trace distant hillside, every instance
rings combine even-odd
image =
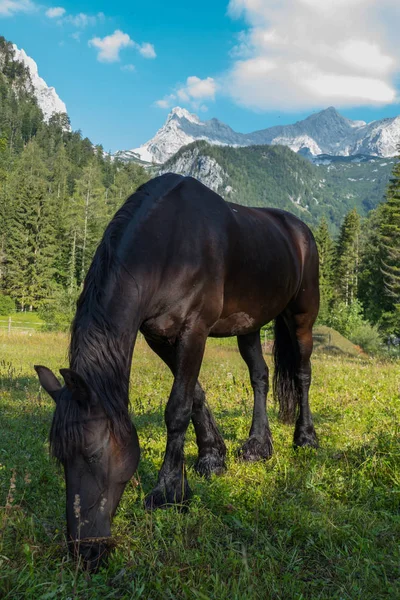
[[[325,326],[318,326],[313,329],[314,351],[326,354],[347,355],[357,357],[361,356],[364,354],[360,347],[354,344],[339,333],[339,332],[332,328]]]
[[[179,151],[156,172],[161,173],[171,171],[195,177],[219,193],[227,200],[248,206],[269,206],[283,208],[296,214],[309,223],[314,225],[324,214],[334,229],[339,226],[345,214],[355,206],[362,216],[381,202],[394,164],[394,159],[385,159],[374,157],[314,157],[313,162],[283,146],[253,146],[236,148],[211,145],[202,141],[188,145]]]

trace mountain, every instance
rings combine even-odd
[[[198,140],[204,140],[210,143],[221,145],[241,146],[249,145],[243,135],[235,132],[227,125],[216,119],[203,122],[194,114],[189,113],[186,109],[176,107],[170,112],[165,123],[152,139],[140,147],[126,151],[117,152],[115,156],[123,160],[133,159],[137,158],[149,162],[162,163],[176,153],[180,148]]]
[[[119,152],[114,155],[123,160],[140,160],[152,163],[163,163],[170,158],[182,147],[198,140],[204,140],[211,144],[235,146],[266,145],[282,145],[287,146],[296,152],[307,153],[313,156],[323,154],[346,156],[365,154],[370,156],[391,157],[397,154],[397,146],[400,142],[400,117],[389,118],[372,122],[368,124],[363,121],[352,121],[342,116],[332,107],[314,114],[292,125],[276,126],[247,134],[237,133],[227,125],[216,119],[202,121],[195,115],[177,106],[170,112],[165,123],[152,139],[138,148]]]
[[[58,95],[54,87],[49,87],[45,81],[39,76],[37,64],[32,58],[27,55],[23,49],[20,49],[13,43],[14,56],[14,60],[22,63],[28,68],[33,89],[34,94],[43,113],[45,121],[49,121],[50,117],[54,114],[59,113],[67,113],[67,109],[65,104]]]
[[[311,225],[315,224],[324,215],[332,225],[332,230],[336,231],[348,211],[355,207],[362,216],[382,201],[395,161],[372,156],[333,157],[326,155],[316,157],[311,161],[283,146],[221,147],[202,141],[193,143],[181,149],[158,170],[159,174],[170,171],[195,177],[230,201],[248,206],[271,206],[286,209],[296,214]]]

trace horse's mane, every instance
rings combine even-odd
[[[71,328],[71,339],[69,351],[70,367],[84,378],[90,389],[94,391],[107,417],[113,434],[121,441],[126,440],[133,430],[128,408],[129,378],[126,374],[130,366],[130,357],[120,350],[125,346],[109,312],[105,310],[104,302],[106,282],[108,286],[116,284],[123,265],[117,255],[117,247],[128,225],[135,219],[141,222],[155,201],[170,191],[184,179],[181,175],[167,174],[141,185],[136,192],[129,197],[110,222],[97,249],[87,274],[82,292],[78,300],[76,313]],[[64,460],[78,447],[82,447],[83,433],[83,420],[85,416],[75,402],[59,400],[55,413],[50,435],[50,442],[54,456],[60,460]],[[132,336],[131,332],[127,331],[126,335]]]

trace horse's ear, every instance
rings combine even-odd
[[[63,377],[67,388],[75,397],[80,404],[87,406],[91,401],[91,396],[90,389],[83,378],[79,374],[74,371],[70,369],[60,369],[60,373]]]
[[[38,375],[40,383],[47,393],[52,397],[54,401],[57,401],[58,393],[62,386],[59,381],[51,370],[46,367],[39,365],[34,365],[34,369],[35,369]]]

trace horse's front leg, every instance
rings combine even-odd
[[[199,453],[194,467],[198,474],[208,478],[213,474],[220,474],[226,470],[225,460],[226,454],[226,447],[224,441],[211,412],[206,402],[205,393],[199,382],[197,381],[194,392],[193,399],[192,422],[194,426]],[[176,371],[176,347],[169,344],[162,343],[146,338],[146,340],[151,349],[159,356],[170,369],[175,377]]]
[[[208,331],[203,327],[197,324],[184,332],[177,343],[176,366],[175,378],[165,413],[165,419],[167,430],[167,444],[163,464],[159,473],[157,485],[151,493],[145,499],[145,508],[152,509],[171,504],[180,504],[185,502],[190,498],[191,492],[187,481],[184,460],[184,446],[185,436],[192,414],[194,392],[204,352]]]
[[[252,461],[268,459],[272,456],[273,450],[273,444],[266,409],[266,403],[269,385],[269,375],[268,368],[263,357],[260,336],[260,330],[255,332],[237,337],[239,350],[242,357],[248,366],[252,388],[254,393],[254,400],[253,417],[249,437],[240,450],[239,455],[245,460]]]

